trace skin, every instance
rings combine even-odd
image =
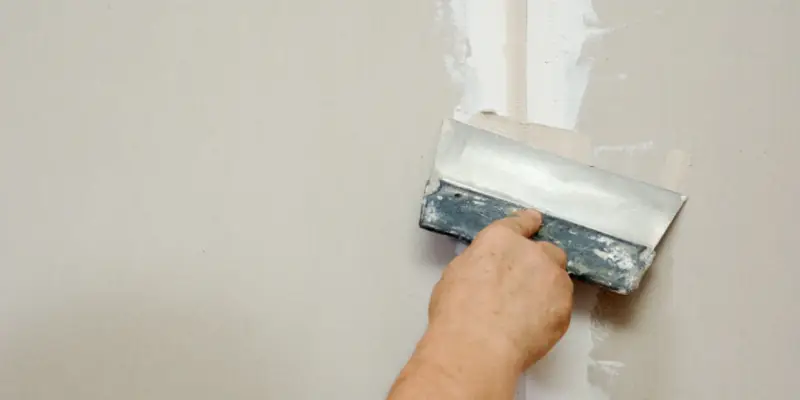
[[[553,244],[529,240],[541,226],[541,213],[528,210],[496,222],[484,229],[467,249],[447,266],[433,291],[429,308],[429,325],[415,351],[395,382],[389,395],[388,400],[433,399],[513,399],[516,382],[522,372],[547,354],[566,331],[569,325],[573,299],[573,285],[565,270],[566,254]]]

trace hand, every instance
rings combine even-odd
[[[541,214],[535,211],[524,211],[494,223],[480,232],[471,245],[446,268],[441,279],[434,288],[429,308],[429,326],[411,358],[395,383],[388,399],[397,400],[425,398],[448,399],[512,399],[518,375],[548,352],[567,330],[571,314],[573,285],[565,270],[566,254],[553,244],[529,240],[541,226]]]
[[[565,333],[569,325],[572,306],[573,285],[566,271],[566,253],[551,243],[530,241],[541,225],[541,214],[535,211],[525,211],[494,223],[479,233],[473,243],[446,268],[440,281],[434,289],[429,309],[429,331],[441,331],[467,338],[474,343],[483,343],[489,351],[497,351],[497,356],[504,357],[521,372],[545,355]]]

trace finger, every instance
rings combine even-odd
[[[560,248],[554,244],[549,242],[539,242],[540,247],[545,253],[549,257],[561,267],[566,269],[567,260],[567,256],[565,252]]]
[[[542,216],[538,211],[532,210],[522,210],[506,218],[494,222],[493,225],[502,226],[507,228],[522,236],[529,238],[533,236],[540,228],[542,221]]]

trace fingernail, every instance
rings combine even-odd
[[[519,211],[516,213],[523,214],[529,214],[529,215],[538,217],[540,219],[542,218],[542,214],[538,211],[534,209],[524,209]]]

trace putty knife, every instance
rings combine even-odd
[[[656,247],[686,200],[681,194],[570,160],[493,133],[453,120],[446,120],[443,125],[433,170],[426,186],[419,223],[422,228],[447,235],[467,243],[471,242],[477,233],[493,221],[525,208],[537,209],[544,214],[542,227],[533,239],[552,242],[565,250],[568,256],[567,270],[573,277],[597,284],[617,293],[627,294],[635,290],[654,259]]]

